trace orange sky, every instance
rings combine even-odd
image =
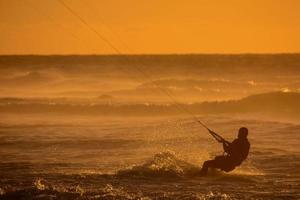
[[[265,53],[300,52],[300,0],[294,0],[169,0],[63,0],[100,33],[115,45],[122,53],[145,54],[174,53]],[[83,25],[73,16],[56,0],[0,0],[0,54],[111,54],[115,52],[92,32]]]

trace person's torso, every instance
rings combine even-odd
[[[249,152],[250,146],[250,144],[248,140],[246,138],[245,140],[239,139],[235,139],[230,146],[230,149],[229,156],[235,164],[240,165],[247,157]]]

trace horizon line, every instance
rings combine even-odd
[[[0,57],[11,56],[57,56],[178,56],[197,55],[226,55],[230,56],[249,55],[296,55],[300,54],[300,52],[283,52],[279,53],[275,52],[277,53],[148,53],[142,54],[144,53],[138,54],[140,53],[134,54],[92,54],[94,53],[88,54],[0,54]]]

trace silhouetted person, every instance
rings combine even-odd
[[[204,162],[201,171],[201,175],[206,175],[208,171],[209,167],[210,168],[220,169],[226,172],[232,171],[233,170],[243,162],[247,157],[249,152],[250,146],[250,144],[247,138],[248,133],[248,129],[244,127],[242,127],[241,129],[240,127],[238,134],[238,138],[236,139],[231,143],[225,140],[222,141],[225,154],[221,156],[216,156],[214,160],[209,160]]]

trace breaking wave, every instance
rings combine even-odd
[[[199,166],[194,165],[187,162],[178,158],[177,158],[175,154],[169,151],[165,151],[167,152],[161,152],[155,155],[152,159],[145,163],[146,164],[134,166],[128,169],[123,169],[118,171],[117,174],[119,176],[134,176],[155,177],[183,177],[188,176],[195,175],[200,172],[198,171],[200,170]]]
[[[160,115],[177,115],[182,114],[181,110],[178,110],[178,105],[158,104],[121,104],[123,105],[115,104],[75,104],[40,102],[33,102],[25,100],[20,100],[0,99],[0,111],[3,113],[16,113],[20,114],[27,113],[44,113],[84,115],[99,115],[103,116],[116,115],[120,116],[124,115],[129,116],[152,115],[150,116]],[[186,109],[191,110],[196,114],[224,114],[228,113],[247,114],[270,114],[276,116],[299,117],[300,109],[300,93],[290,92],[275,92],[271,93],[267,93],[254,95],[238,100],[215,102],[209,102],[190,104],[185,105]]]
[[[155,154],[152,159],[141,165],[137,165],[126,169],[122,169],[117,172],[115,176],[124,177],[135,177],[158,178],[167,178],[165,179],[173,178],[177,178],[192,179],[197,178],[201,179],[206,178],[213,178],[217,180],[223,181],[246,182],[250,181],[255,183],[255,176],[260,176],[264,174],[260,172],[253,168],[238,169],[229,174],[218,170],[211,170],[205,178],[200,175],[201,166],[198,166],[185,161],[177,157],[176,154],[170,151],[165,151]]]

